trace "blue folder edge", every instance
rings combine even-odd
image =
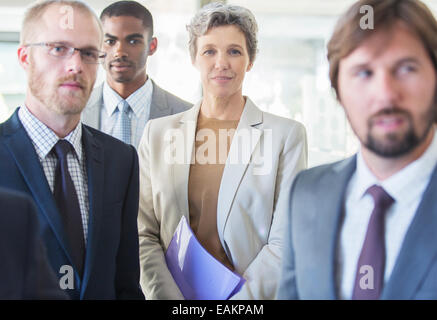
[[[168,268],[185,299],[190,300],[227,300],[239,291],[246,280],[237,273],[230,270],[209,253],[199,242],[192,231],[185,217],[182,217],[165,254],[165,257]]]

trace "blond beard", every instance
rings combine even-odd
[[[32,95],[45,106],[58,114],[67,115],[75,115],[80,114],[85,107],[92,90],[93,84],[88,86],[87,82],[77,75],[67,77],[59,78],[51,86],[43,81],[43,73],[36,70],[35,63],[31,63],[29,71],[29,88]],[[83,89],[78,92],[70,92],[61,97],[59,92],[61,83],[70,80],[79,82]]]

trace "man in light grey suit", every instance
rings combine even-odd
[[[82,121],[88,125],[111,135],[137,147],[141,138],[147,120],[182,112],[190,108],[191,104],[173,95],[157,86],[148,76],[146,72],[146,66],[147,58],[155,53],[158,44],[157,38],[153,36],[153,19],[151,13],[142,5],[134,1],[119,1],[112,4],[103,10],[100,17],[104,30],[104,42],[103,49],[107,54],[105,63],[106,79],[104,83],[93,90],[87,105],[82,114]]]
[[[353,5],[340,19],[328,46],[331,83],[354,131],[360,142],[360,151],[353,157],[333,164],[317,167],[303,172],[295,179],[290,196],[290,211],[284,243],[283,265],[278,293],[278,299],[437,299],[437,203],[435,199],[437,192],[437,139],[433,122],[436,118],[437,23],[429,9],[418,0],[361,0]],[[372,13],[371,20],[363,15]]]

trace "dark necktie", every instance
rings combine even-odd
[[[360,256],[358,261],[353,294],[352,299],[369,300],[374,300],[379,299],[383,286],[385,266],[385,228],[384,224],[385,214],[388,209],[394,202],[393,198],[380,186],[373,185],[366,191],[374,198],[374,208],[372,212],[368,226],[366,235]]]
[[[73,260],[73,264],[78,272],[82,276],[85,249],[83,228],[80,208],[76,191],[71,177],[68,170],[67,157],[68,152],[72,151],[72,146],[67,140],[59,140],[53,148],[58,159],[57,165],[55,171],[54,196],[56,203],[61,214],[70,250],[70,254]]]

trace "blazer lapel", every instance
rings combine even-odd
[[[99,239],[99,234],[101,226],[101,220],[103,200],[104,166],[104,159],[103,150],[99,142],[94,137],[90,131],[86,126],[83,126],[83,135],[82,139],[86,158],[86,167],[88,179],[89,216],[89,222],[88,233],[84,271],[83,283],[81,287],[81,297],[82,299],[91,274],[94,262],[96,258],[96,249]]]
[[[153,88],[152,99],[150,107],[150,112],[149,119],[153,119],[169,115],[170,113],[169,108],[165,94],[164,90],[162,89],[157,85],[150,79],[150,81],[152,81]]]
[[[433,172],[430,182],[423,195],[422,200],[418,208],[414,218],[407,232],[390,278],[384,288],[380,299],[412,299],[428,269],[430,265],[435,259],[437,255],[437,231],[437,203],[434,198],[437,193],[437,165]]]
[[[5,123],[5,143],[12,155],[22,175],[32,194],[34,200],[42,212],[69,260],[71,265],[73,265],[69,252],[70,252],[67,239],[66,238],[60,213],[58,211],[55,201],[39,159],[31,140],[27,134],[18,117],[18,109],[10,119],[10,122]]]
[[[256,147],[263,133],[262,129],[254,127],[263,123],[263,116],[262,111],[257,108],[249,98],[247,100],[233,139],[231,145],[223,173],[218,197],[217,214],[217,224],[218,232],[222,245],[224,242],[223,235],[226,224],[231,208],[232,203],[242,179],[250,162],[252,154]],[[250,143],[243,140],[250,137]],[[239,135],[241,135],[243,142],[239,139]],[[223,245],[224,249],[227,247]]]
[[[320,180],[317,186],[316,194],[321,195],[316,204],[305,207],[314,209],[307,214],[313,214],[315,221],[313,225],[317,227],[316,234],[318,235],[317,244],[318,249],[316,259],[313,264],[320,266],[318,276],[321,279],[317,289],[322,299],[334,299],[337,297],[336,278],[336,261],[339,233],[341,229],[342,219],[344,215],[344,211],[345,193],[350,179],[356,168],[356,155],[334,165],[330,173]]]
[[[182,131],[184,138],[183,144],[179,145],[186,149],[182,150],[184,155],[183,163],[174,163],[171,168],[174,181],[173,186],[175,186],[175,192],[177,196],[179,209],[189,222],[188,188],[189,172],[191,163],[194,163],[194,148],[198,114],[200,109],[201,102],[198,102],[195,106],[184,113],[180,121],[180,128]]]

